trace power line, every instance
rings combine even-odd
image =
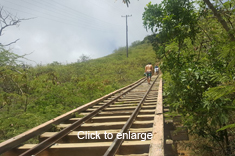
[[[58,5],[65,7],[63,8],[67,8],[76,13],[77,13],[81,14],[85,16],[93,19],[99,21],[109,24],[113,25],[117,25],[112,23],[111,23],[97,18],[83,13],[79,11],[65,5],[61,3],[57,2],[53,0],[55,2],[53,3],[60,4]]]
[[[92,22],[83,16],[79,16],[79,20],[76,16],[75,18],[74,15],[78,15],[71,12],[67,12],[67,13],[63,10],[65,9],[60,10],[57,8],[52,8],[52,6],[55,6],[53,5],[55,4],[49,5],[50,9],[45,8],[45,3],[43,3],[40,1],[40,3],[39,2],[37,2],[38,5],[39,3],[40,5],[41,2],[42,6],[36,5],[38,7],[41,9],[42,8],[50,12],[53,12],[57,14],[57,15],[60,14],[67,17],[66,18],[66,19],[70,19],[73,18],[75,22],[76,21],[82,21],[86,22],[81,24],[86,24],[87,26],[87,24],[92,26],[95,23],[93,22]],[[35,5],[35,3],[24,1],[26,0],[22,0],[29,4],[33,6],[35,6]],[[46,3],[48,7],[48,3],[46,1]],[[68,13],[72,14],[68,16]],[[102,22],[98,20],[97,20],[95,21]],[[102,28],[103,28],[103,26],[99,27]],[[85,13],[84,15],[86,15]],[[71,16],[72,15],[74,16]]]
[[[116,31],[121,31],[120,28],[122,27],[112,27],[115,31],[108,31],[106,30],[110,30],[110,26],[117,26],[117,24],[108,22],[99,19],[72,8],[68,3],[67,1],[65,5],[63,2],[57,2],[54,0],[49,1],[43,0],[36,0],[32,1],[28,0],[17,1],[5,0],[7,4],[8,3],[15,4],[13,5],[9,5],[12,10],[16,10],[19,12],[21,12],[35,16],[39,16],[41,18],[69,25],[76,27],[78,27],[109,33],[119,33]],[[125,9],[125,6],[121,8],[120,2],[113,0],[113,2],[108,0],[102,0],[98,2],[100,3],[93,3],[89,5],[96,5],[98,9],[96,10],[101,10],[102,8],[102,12],[105,9],[109,11],[110,11],[111,8],[112,14],[114,13],[120,16],[119,11],[122,12],[126,11],[127,9],[130,10],[129,8]],[[132,21],[131,27],[133,27],[133,24],[137,26],[136,21]],[[127,32],[128,32],[128,25],[126,28]],[[79,18],[75,17],[79,14]],[[131,36],[135,36],[139,33],[135,34]],[[113,20],[114,18],[113,17],[112,21],[116,21],[118,20]],[[18,9],[20,8],[26,8],[24,9]],[[31,10],[29,11],[27,13],[27,10]],[[94,20],[92,22],[90,19]],[[130,32],[132,34],[133,34],[131,30]],[[127,41],[127,46],[128,44],[128,39]],[[127,35],[127,40],[128,38],[128,34]],[[97,23],[93,22],[97,21]],[[24,3],[21,2],[23,1]]]
[[[102,24],[102,23],[94,25],[94,22],[87,21],[83,22],[82,23],[81,19],[71,19],[71,16],[68,17],[68,16],[58,16],[57,11],[56,13],[55,11],[56,15],[45,13],[47,12],[41,12],[36,9],[33,9],[17,3],[13,3],[8,1],[6,2],[9,3],[13,4],[20,7],[18,7],[18,8],[22,7],[28,9],[26,10],[31,10],[38,13],[47,15],[46,17],[44,16],[40,16],[39,14],[39,17],[46,19],[51,20],[62,23],[76,26],[84,28],[87,28],[98,31],[107,32],[107,26]],[[17,8],[7,7],[9,8],[15,10],[17,10],[19,12],[23,12],[28,14],[32,14],[34,16],[38,16],[38,14],[33,14],[32,12],[30,13],[25,11],[25,9],[23,10],[15,9]],[[115,32],[119,31],[119,29],[116,29]],[[38,7],[42,10],[43,9],[39,6],[36,7]],[[44,8],[42,8],[46,10],[48,9]],[[64,19],[63,17],[64,17],[66,18]],[[78,24],[78,25],[76,24],[77,22]],[[8,6],[4,6],[6,7]],[[50,18],[51,17],[53,18]],[[60,20],[57,20],[58,19]]]

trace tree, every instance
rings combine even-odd
[[[210,143],[205,145],[209,150],[213,151],[219,155],[230,155],[233,147],[234,141],[229,135],[233,134],[234,123],[235,93],[235,61],[234,29],[233,25],[235,21],[234,14],[234,1],[230,1],[218,4],[216,3],[212,4],[209,0],[200,1],[198,10],[194,9],[193,1],[185,0],[164,0],[159,4],[148,4],[143,14],[144,26],[156,34],[151,36],[150,35],[149,39],[153,45],[158,58],[162,58],[161,72],[163,72],[165,81],[164,90],[166,97],[165,102],[170,105],[170,111],[178,113],[182,115],[185,126],[189,128],[191,133],[195,134],[210,141]],[[204,2],[210,7],[206,6]]]
[[[10,13],[4,10],[3,7],[0,7],[0,37],[2,36],[5,29],[12,26],[19,26],[20,22],[24,20],[28,20],[29,19],[25,19],[19,18],[15,16],[14,16]],[[8,43],[5,44],[1,43],[0,44],[1,47],[5,47],[17,42],[20,39],[16,39],[15,41]]]
[[[130,0],[123,0],[123,3],[127,5],[127,8],[129,6],[130,2]]]
[[[234,34],[233,36],[234,32],[235,31],[231,32],[231,30],[233,29],[229,28],[228,24],[223,18],[221,14],[213,5],[210,1],[211,0],[203,0],[208,6],[212,11],[214,15],[223,27],[227,32],[228,33],[231,40],[231,41],[235,41]]]
[[[90,59],[90,57],[83,54],[82,54],[77,61],[78,63],[85,62],[89,61]]]

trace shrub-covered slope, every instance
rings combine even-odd
[[[0,59],[6,62],[0,66],[0,140],[1,142],[23,132],[44,122],[68,111],[100,97],[106,94],[131,83],[143,77],[144,70],[144,66],[149,62],[155,63],[156,60],[154,52],[151,45],[145,42],[135,42],[129,49],[129,58],[126,57],[126,48],[120,48],[112,54],[101,58],[91,60],[87,60],[79,63],[74,63],[66,65],[62,65],[59,63],[54,63],[44,66],[39,65],[35,67],[25,68],[25,66],[13,64],[8,62],[14,54],[1,49]]]

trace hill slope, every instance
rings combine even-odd
[[[0,81],[0,102],[1,106],[0,111],[0,134],[1,142],[25,131],[72,109],[80,106],[86,103],[133,82],[144,76],[144,66],[149,62],[155,63],[156,60],[154,52],[151,45],[145,42],[139,42],[129,47],[129,58],[126,57],[126,48],[120,48],[110,55],[97,59],[89,60],[84,62],[65,65],[56,64],[52,64],[45,66],[39,66],[32,68],[26,69],[21,66],[17,66],[5,65],[0,67],[1,74]]]

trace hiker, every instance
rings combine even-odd
[[[153,69],[153,65],[152,67],[151,63],[148,63],[145,67],[145,72],[147,76],[148,85],[149,84],[150,84],[152,73]]]
[[[157,65],[154,67],[155,75],[159,73],[159,70]]]

